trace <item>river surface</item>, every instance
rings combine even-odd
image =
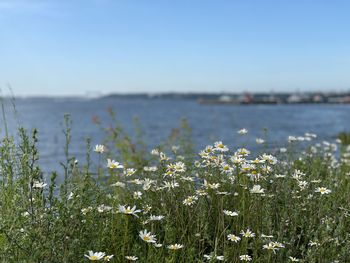
[[[39,146],[41,161],[45,171],[49,172],[60,168],[59,162],[64,160],[63,150],[64,146],[63,125],[63,117],[65,113],[69,113],[72,120],[72,134],[71,153],[78,159],[84,159],[86,146],[85,139],[90,136],[93,145],[100,143],[104,135],[101,131],[92,121],[97,116],[107,127],[111,122],[108,112],[108,108],[112,108],[116,112],[117,118],[127,131],[134,135],[132,119],[138,117],[148,146],[152,148],[167,138],[173,129],[178,126],[181,118],[186,118],[192,129],[195,145],[198,149],[217,140],[221,140],[233,148],[244,144],[249,148],[256,147],[255,138],[266,136],[264,129],[267,129],[267,138],[274,145],[278,144],[283,145],[289,135],[301,136],[306,132],[316,133],[319,140],[333,140],[340,131],[350,131],[350,105],[210,105],[200,105],[194,100],[138,99],[107,98],[103,99],[53,98],[28,98],[26,99],[16,99],[15,103],[18,114],[13,114],[13,108],[9,101],[5,101],[6,115],[10,132],[14,134],[19,124],[28,129],[37,128],[39,132]],[[237,129],[245,128],[250,132],[243,138],[237,135]],[[5,128],[0,124],[2,136]]]

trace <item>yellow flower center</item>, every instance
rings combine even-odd
[[[94,255],[90,257],[90,260],[95,261],[99,260],[100,259],[96,256]]]

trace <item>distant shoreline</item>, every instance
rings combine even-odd
[[[93,100],[116,99],[158,99],[181,100],[192,100],[204,105],[237,105],[260,104],[338,104],[350,104],[350,91],[348,92],[309,92],[289,93],[285,92],[275,93],[170,93],[155,93],[157,94],[149,93],[115,93],[107,95],[90,97],[92,96],[30,96],[26,97],[20,96],[13,98],[18,100],[25,99],[44,99],[67,100],[84,100],[89,99]],[[5,97],[5,99],[12,99],[9,97]]]

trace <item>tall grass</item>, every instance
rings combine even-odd
[[[125,133],[124,129],[114,120],[115,125],[104,129],[103,125],[96,121],[107,134],[102,146],[94,148],[88,139],[86,160],[78,163],[69,153],[70,135],[70,120],[66,116],[64,135],[66,139],[65,151],[66,160],[62,165],[63,169],[52,174],[50,179],[45,179],[38,162],[40,156],[36,146],[38,135],[36,129],[29,133],[22,128],[18,132],[18,142],[8,135],[0,141],[0,258],[2,262],[86,262],[93,259],[101,261],[126,262],[136,259],[140,262],[242,262],[246,261],[259,262],[350,262],[350,194],[350,147],[338,149],[337,144],[326,142],[302,146],[303,141],[313,140],[315,136],[308,134],[304,137],[290,138],[289,147],[273,154],[260,152],[252,153],[243,148],[228,147],[220,142],[208,146],[197,154],[193,149],[190,130],[184,121],[180,129],[174,131],[168,142],[149,152],[142,141],[142,133],[138,133],[136,141]],[[55,184],[57,176],[64,178],[62,185]],[[97,164],[92,162],[92,155],[99,155]],[[88,255],[89,250],[104,253]],[[266,148],[267,141],[261,149]]]

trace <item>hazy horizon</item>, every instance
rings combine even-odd
[[[16,96],[89,96],[94,94],[129,93],[208,92],[271,92],[322,91],[347,91],[350,87],[350,37],[348,33],[350,2],[338,0],[334,1],[279,1],[275,0],[257,1],[198,1],[141,1],[81,0],[76,1],[60,0],[0,0],[0,58],[0,87],[4,92],[8,83]]]

